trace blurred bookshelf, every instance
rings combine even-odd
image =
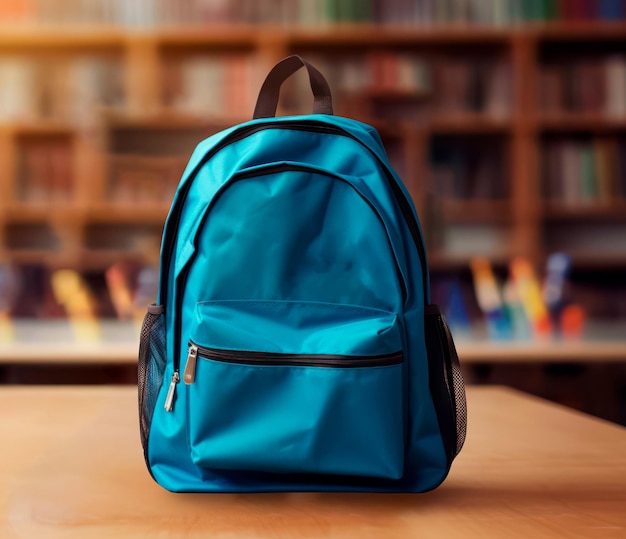
[[[571,294],[591,319],[626,328],[626,189],[626,1],[592,0],[561,2],[554,0],[233,0],[13,0],[0,3],[0,263],[11,268],[30,289],[10,296],[30,299],[37,306],[8,313],[16,318],[63,319],[64,313],[49,284],[53,272],[66,268],[76,271],[94,288],[95,315],[109,321],[120,315],[114,301],[107,297],[106,271],[117,266],[133,290],[142,269],[157,264],[162,227],[178,180],[197,142],[233,124],[250,119],[259,86],[270,67],[288,54],[300,53],[326,73],[334,93],[336,113],[366,121],[378,128],[393,164],[407,184],[422,221],[434,282],[433,298],[445,306],[451,283],[457,283],[472,318],[480,317],[468,264],[476,254],[488,258],[498,275],[505,276],[512,257],[525,257],[540,275],[551,252],[562,251],[572,254]],[[280,114],[306,113],[311,107],[305,77],[297,76],[282,89]]]

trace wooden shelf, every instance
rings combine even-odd
[[[82,270],[91,270],[95,271],[104,270],[116,263],[127,261],[144,261],[158,256],[158,253],[148,253],[136,250],[128,249],[85,248],[76,254],[74,266]]]
[[[82,218],[83,212],[83,207],[72,202],[51,202],[41,201],[35,202],[17,201],[7,205],[4,208],[6,222],[15,223],[52,222],[76,222]]]
[[[612,269],[619,270],[626,269],[626,253],[622,252],[607,252],[580,250],[569,250],[568,253],[571,257],[573,266],[580,269]]]
[[[227,23],[216,25],[178,26],[164,26],[156,29],[153,33],[156,41],[162,46],[191,46],[241,48],[254,48],[263,32],[257,25],[245,24],[231,24]],[[283,32],[277,33],[280,37]]]
[[[583,41],[616,41],[614,40],[626,41],[626,21],[565,21],[534,24],[522,29],[523,32],[527,32],[533,34],[537,39],[548,41],[566,41],[570,40]]]
[[[618,118],[614,118],[598,115],[576,114],[563,114],[559,115],[546,115],[541,118],[539,122],[540,129],[547,132],[553,131],[562,132],[591,132],[614,131],[626,131],[626,117]]]
[[[2,24],[0,28],[0,49],[17,48],[57,49],[70,47],[75,48],[109,48],[113,47],[120,48],[124,46],[128,38],[128,32],[118,28],[108,28],[100,25],[94,26],[83,25],[53,26],[38,25],[34,26],[23,26],[19,25],[13,26]]]
[[[75,260],[73,256],[66,252],[54,249],[5,249],[7,256],[13,262],[20,264],[39,264],[54,267],[60,265],[73,265]]]
[[[375,25],[366,23],[360,24],[345,23],[332,25],[324,28],[290,27],[287,33],[287,41],[293,47],[322,46],[326,47],[335,46],[365,46],[369,47],[384,46],[445,45],[456,44],[506,44],[510,42],[512,33],[505,29],[464,25],[452,26],[412,27],[390,24]]]
[[[543,211],[544,218],[550,220],[585,220],[589,219],[600,220],[609,220],[626,221],[626,200],[617,200],[609,203],[591,202],[587,204],[568,205],[561,202],[546,202]]]
[[[360,99],[385,100],[418,101],[427,100],[432,98],[432,91],[415,88],[388,88],[381,86],[368,88],[352,93],[347,93],[344,97],[348,99]]]
[[[444,222],[453,223],[510,223],[512,219],[512,209],[510,200],[462,200],[444,199],[442,202],[442,209]]]
[[[67,121],[43,120],[27,120],[15,123],[10,123],[4,124],[3,128],[6,129],[19,136],[38,136],[42,135],[51,136],[73,136],[78,130],[77,126],[73,125]]]
[[[430,250],[428,253],[428,263],[430,271],[449,271],[464,270],[469,268],[471,257],[468,255],[455,255],[448,253],[435,250]],[[501,253],[497,255],[486,256],[492,265],[498,267],[503,267],[508,266],[511,256],[507,253]]]
[[[514,125],[511,120],[491,118],[483,114],[461,114],[454,117],[438,117],[427,123],[429,131],[435,134],[471,134],[475,135],[484,134],[507,134],[513,131]]]
[[[107,111],[104,117],[107,125],[112,128],[121,129],[136,129],[140,128],[151,129],[206,129],[208,134],[209,133],[224,129],[250,120],[250,118],[228,118],[224,117],[208,118],[183,113],[175,109],[169,109],[164,107],[157,111],[154,111],[148,114],[135,114],[121,113],[118,111]]]
[[[127,204],[116,202],[101,202],[90,206],[88,210],[86,218],[87,222],[126,223],[148,223],[161,224],[165,222],[170,206],[170,202],[154,203],[145,202],[134,204]]]

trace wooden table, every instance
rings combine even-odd
[[[4,538],[121,538],[125,537],[280,538],[373,538],[377,539],[532,538],[626,538],[626,430],[507,389],[497,388],[468,388],[469,426],[467,443],[444,485],[431,493],[416,495],[330,494],[309,493],[238,495],[169,494],[154,483],[145,468],[140,448],[134,387],[17,387],[0,387],[0,536]]]

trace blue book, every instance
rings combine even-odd
[[[599,11],[599,15],[601,19],[610,20],[620,20],[624,18],[626,14],[626,2],[623,0],[600,0]]]

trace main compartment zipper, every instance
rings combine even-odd
[[[166,228],[163,244],[164,249],[163,258],[164,262],[163,273],[161,277],[160,304],[166,304],[166,292],[169,279],[169,262],[174,245],[178,226],[178,222],[186,197],[195,177],[204,165],[219,151],[229,145],[244,139],[258,132],[270,129],[278,129],[314,132],[333,134],[351,139],[366,149],[380,165],[387,178],[407,224],[415,244],[422,267],[426,268],[426,256],[418,224],[411,207],[398,183],[380,157],[371,148],[349,132],[337,126],[330,126],[318,121],[304,121],[299,123],[271,122],[241,128],[225,138],[205,155],[192,172],[179,198],[177,207],[173,209],[168,221],[172,221],[176,226]],[[428,275],[425,270],[423,281],[425,294],[427,292]]]
[[[339,368],[383,367],[402,363],[403,355],[401,351],[388,354],[372,356],[354,356],[330,354],[298,354],[228,350],[202,347],[197,345],[193,341],[189,341],[189,349],[182,381],[189,385],[194,383],[198,357],[209,360],[237,364],[268,366],[297,366]]]

